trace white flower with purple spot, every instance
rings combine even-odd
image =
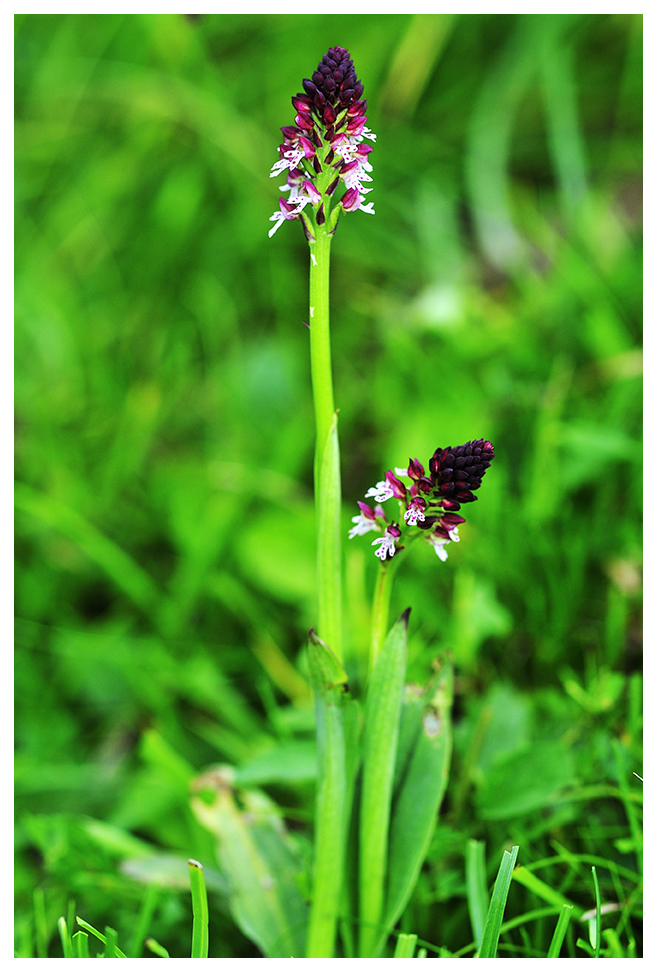
[[[388,557],[394,556],[396,550],[395,537],[390,535],[386,530],[383,536],[376,539],[372,542],[372,546],[380,544],[379,549],[375,551],[375,555],[383,561]]]
[[[417,505],[411,504],[404,514],[405,521],[411,526],[415,526],[419,521],[422,522],[425,520],[425,515],[423,509]]]
[[[349,539],[353,539],[355,536],[362,535],[373,530],[380,529],[375,521],[361,514],[357,515],[359,516],[352,517],[352,521],[355,525],[349,530]]]
[[[384,480],[377,483],[375,487],[370,488],[365,495],[366,498],[371,497],[375,499],[377,503],[381,503],[393,497],[394,494],[392,489],[388,482]]]

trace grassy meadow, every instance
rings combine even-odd
[[[358,499],[391,468],[474,438],[492,440],[496,457],[445,564],[425,544],[403,563],[394,589],[391,618],[410,606],[408,680],[424,682],[438,653],[450,648],[455,663],[454,747],[449,784],[427,860],[397,931],[417,934],[431,956],[474,953],[472,860],[490,888],[505,847],[521,846],[498,949],[501,957],[546,957],[561,903],[574,905],[561,957],[590,957],[595,865],[603,907],[601,953],[608,958],[642,956],[641,868],[642,689],[641,585],[642,249],[642,18],[638,15],[29,15],[15,15],[16,367],[16,956],[62,957],[57,918],[77,914],[98,928],[113,927],[124,952],[146,958],[149,935],[176,957],[189,956],[191,920],[187,858],[203,862],[210,897],[210,957],[244,958],[261,954],[231,912],[230,891],[213,838],[189,808],[189,783],[213,763],[233,766],[239,786],[262,790],[277,804],[301,854],[310,860],[316,771],[314,717],[305,650],[307,632],[316,622],[313,468],[314,428],[308,356],[308,255],[302,227],[290,221],[268,240],[280,182],[269,178],[283,126],[295,120],[290,100],[333,44],[349,48],[368,103],[375,214],[342,214],[332,249],[332,346],[342,463],[347,667],[357,681],[377,566],[368,537],[346,540]]]

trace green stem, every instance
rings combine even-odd
[[[370,654],[370,662],[369,671],[371,672],[383,645],[387,634],[389,613],[393,578],[396,566],[396,558],[381,563],[378,572],[373,601],[372,611]]]
[[[316,442],[314,472],[318,533],[318,634],[331,648],[338,658],[342,658],[341,565],[341,498],[339,453],[332,381],[329,318],[329,285],[331,237],[325,226],[313,227],[315,239],[310,244],[310,340],[311,372],[316,424]]]

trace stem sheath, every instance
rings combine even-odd
[[[339,452],[332,382],[329,317],[330,236],[324,226],[315,228],[315,241],[310,243],[310,340],[311,372],[316,424],[316,439],[314,475],[318,531],[318,634],[331,648],[338,658],[342,660],[341,559],[341,497]]]

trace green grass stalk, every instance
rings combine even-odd
[[[207,894],[202,865],[196,860],[190,859],[188,863],[189,869],[193,914],[193,921],[191,958],[207,958],[209,949],[209,918]]]

